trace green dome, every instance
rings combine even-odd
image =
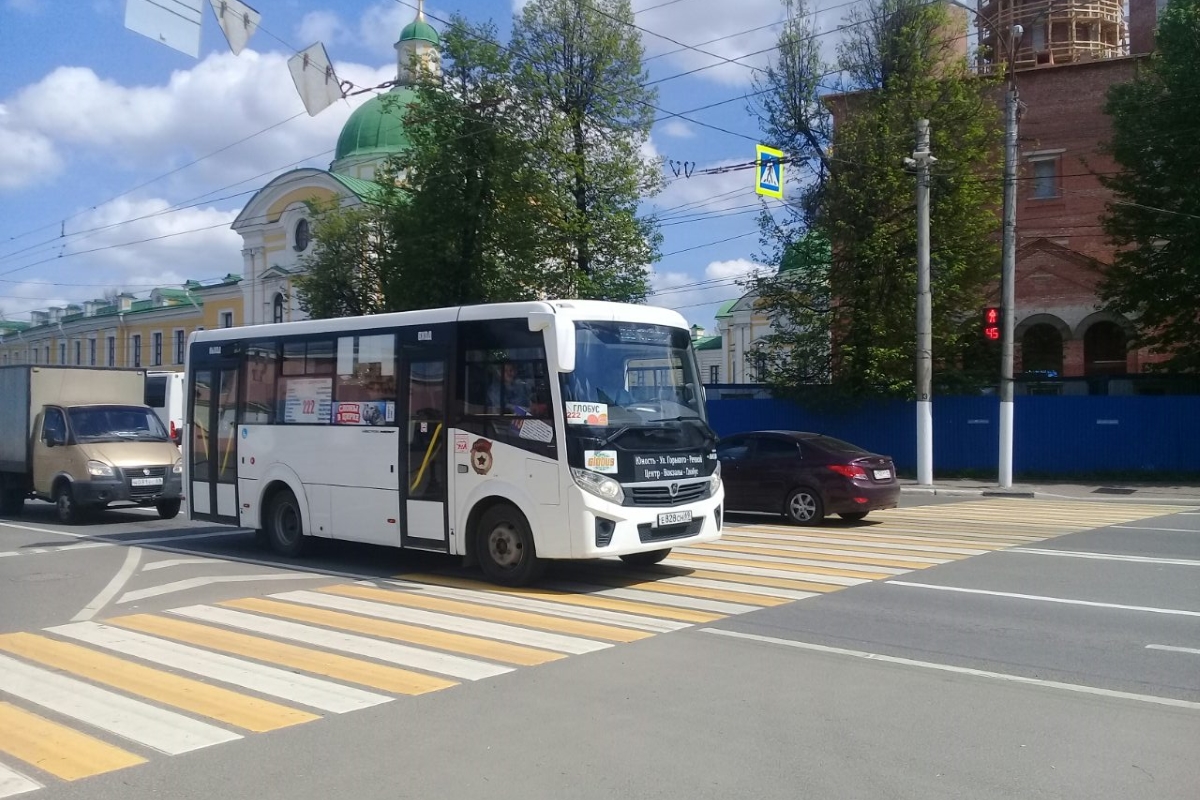
[[[373,97],[353,112],[345,124],[338,139],[335,155],[335,161],[357,156],[378,156],[391,154],[407,149],[409,142],[404,130],[403,120],[407,105],[417,100],[417,91],[407,87],[396,87],[385,95]]]
[[[429,42],[436,46],[440,46],[440,37],[436,30],[427,22],[422,18],[413,21],[404,28],[401,33],[399,39],[400,42],[406,41],[421,40]]]

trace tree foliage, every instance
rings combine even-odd
[[[823,324],[830,337],[829,372],[834,389],[843,396],[912,396],[915,372],[916,270],[915,176],[904,164],[914,149],[916,120],[930,119],[933,152],[939,157],[931,179],[931,268],[935,381],[943,388],[967,380],[974,347],[974,313],[999,275],[998,220],[1002,186],[998,178],[1002,143],[999,111],[990,93],[991,82],[972,74],[960,51],[956,53],[946,7],[917,0],[871,0],[851,13],[836,64],[846,80],[843,92],[825,101],[838,111],[837,125],[823,157],[829,171],[801,234],[816,231],[829,240],[828,304],[792,303],[802,316],[794,328],[803,331]],[[821,350],[782,341],[775,363],[816,358],[816,362],[775,369],[767,377],[784,391],[795,378],[819,374],[825,366]],[[769,313],[778,316],[786,312],[785,289],[795,279],[785,271],[756,282]],[[819,82],[810,77],[783,82],[782,89],[795,97]],[[785,232],[776,257],[783,259],[798,236],[795,228]],[[814,54],[803,61],[822,75],[827,71]],[[803,291],[811,292],[812,282],[803,282]]]
[[[1141,344],[1170,356],[1160,367],[1174,371],[1200,372],[1200,196],[1200,139],[1196,137],[1195,115],[1200,102],[1200,3],[1196,0],[1170,0],[1159,19],[1155,54],[1145,62],[1132,82],[1110,87],[1105,111],[1112,117],[1113,134],[1108,148],[1121,170],[1115,175],[1101,177],[1102,183],[1116,194],[1103,219],[1105,230],[1120,249],[1100,285],[1101,298],[1109,307],[1135,319]]]
[[[599,2],[579,20],[565,13],[578,4],[533,0],[517,23],[513,47],[499,44],[494,24],[471,24],[456,16],[442,36],[442,78],[418,86],[415,98],[395,93],[384,100],[403,116],[408,148],[390,158],[375,178],[380,191],[360,205],[315,207],[314,252],[302,261],[307,273],[298,280],[302,307],[312,316],[323,317],[550,297],[640,300],[647,292],[647,269],[659,242],[653,222],[636,215],[639,198],[656,187],[657,171],[640,156],[651,119],[635,101],[642,74],[640,39],[627,27],[601,23],[600,8],[631,17],[627,0]]]
[[[653,220],[638,215],[639,201],[661,188],[661,165],[647,161],[642,155],[654,118],[655,90],[644,87],[649,78],[642,65],[643,49],[629,0],[530,0],[515,22],[512,40],[517,92],[532,109],[541,170],[554,178],[553,190],[542,198],[554,210],[554,224],[546,231],[550,260],[573,268],[555,270],[560,280],[551,289],[556,295],[621,300],[642,299],[647,291],[647,267],[657,256],[660,238]]]

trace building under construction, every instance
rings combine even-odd
[[[1123,0],[981,0],[976,21],[983,68],[986,72],[1010,61],[1010,50],[1015,46],[1011,59],[1016,70],[1108,59],[1126,55],[1130,52]],[[1012,36],[1015,25],[1020,25],[1023,31],[1019,39]]]

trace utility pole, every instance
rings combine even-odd
[[[921,119],[916,122],[917,144],[911,160],[917,171],[916,194],[917,218],[917,319],[916,392],[918,485],[928,486],[933,484],[932,365],[932,305],[930,273],[930,213],[929,168],[937,160],[930,154],[930,139],[929,120]]]
[[[1001,288],[1001,311],[1002,355],[1000,389],[999,448],[999,488],[1012,487],[1013,462],[1014,390],[1015,286],[1016,227],[1018,139],[1018,97],[1016,83],[1010,62],[1005,108],[1004,205]],[[1014,43],[1020,39],[1022,28],[1018,24],[1012,31]]]

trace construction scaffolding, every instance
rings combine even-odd
[[[980,0],[976,19],[982,71],[991,71],[1009,62],[1012,26],[1021,25],[1024,31],[1012,59],[1017,70],[1053,65],[1114,58],[1128,54],[1128,33],[1123,0]]]

